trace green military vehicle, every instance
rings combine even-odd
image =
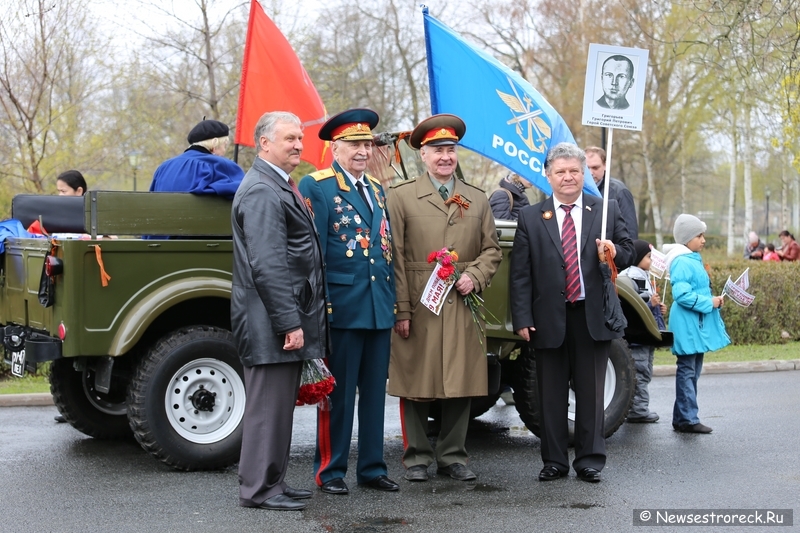
[[[45,229],[74,233],[62,239],[7,238],[0,266],[0,324],[5,356],[17,376],[38,363],[50,361],[50,387],[56,406],[70,424],[87,435],[102,439],[135,438],[147,451],[166,464],[181,470],[222,468],[238,461],[245,399],[242,371],[231,332],[230,311],[232,252],[230,217],[231,201],[188,194],[89,191],[84,198],[28,196],[24,207],[12,208],[12,215],[27,224],[39,218]],[[484,298],[489,309],[502,323],[487,325],[489,364],[506,372],[503,381],[514,386],[517,409],[526,425],[538,436],[538,415],[535,370],[533,357],[509,358],[517,344],[508,307],[508,257],[511,252],[515,223],[497,222],[504,260]],[[635,375],[626,341],[614,342],[606,380],[606,432],[608,436],[622,424],[633,394]],[[651,314],[632,286],[618,281],[619,293],[628,322],[627,341],[669,344],[665,332],[659,332]],[[499,398],[497,371],[491,396],[474,400],[475,416],[487,410]],[[67,222],[50,223],[57,213],[71,210],[75,213]],[[171,238],[144,238],[140,236],[167,236]]]

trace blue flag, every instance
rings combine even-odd
[[[473,46],[451,29],[430,15],[425,6],[423,10],[432,114],[451,113],[463,119],[467,126],[461,145],[495,161],[515,172],[549,195],[552,191],[544,173],[544,161],[549,147],[562,142],[576,143],[563,119],[531,84],[495,58]],[[595,196],[601,196],[590,174],[585,168],[584,191]]]

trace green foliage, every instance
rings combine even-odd
[[[755,296],[755,300],[750,307],[741,307],[726,297],[722,312],[724,322],[733,344],[780,344],[800,339],[800,301],[796,294],[796,288],[800,286],[800,264],[792,262],[775,263],[771,262],[724,259],[707,263],[710,274],[713,293],[720,294],[728,277],[735,280],[749,267],[750,286],[748,292]],[[669,308],[671,302],[671,293],[667,288],[665,302]],[[708,259],[703,251],[704,261]],[[659,288],[664,286],[661,280]],[[785,331],[787,338],[783,337]]]

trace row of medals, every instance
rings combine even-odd
[[[364,257],[369,255],[370,229],[356,228],[356,234],[355,238],[348,241],[345,234],[340,235],[341,240],[346,243],[347,248],[345,255],[349,258],[354,256],[354,249],[359,246],[362,248]],[[391,263],[391,252],[387,236],[381,236],[381,242],[382,254],[387,263]],[[341,213],[345,210],[350,211],[355,210],[351,205],[341,206],[342,198],[336,195],[333,200],[336,205],[335,210],[336,213]],[[341,226],[349,226],[351,220],[349,216],[342,214],[340,221],[332,223],[334,231],[338,233]],[[356,224],[360,224],[362,220],[359,214],[355,214],[352,219]],[[380,203],[377,205],[382,209],[384,204]]]

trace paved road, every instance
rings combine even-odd
[[[609,461],[599,485],[586,484],[573,477],[544,484],[535,480],[540,467],[539,440],[525,430],[513,408],[499,404],[472,426],[468,444],[478,482],[472,485],[434,476],[429,483],[411,484],[401,480],[401,442],[396,399],[387,405],[386,451],[391,477],[401,482],[401,492],[388,494],[355,487],[354,473],[349,473],[350,496],[330,496],[317,492],[306,511],[295,514],[237,508],[237,480],[235,468],[220,472],[179,473],[159,464],[132,442],[102,442],[86,438],[67,425],[53,423],[54,407],[11,407],[0,410],[0,531],[5,532],[251,532],[529,532],[631,531],[634,508],[800,508],[800,415],[800,372],[704,375],[700,381],[701,420],[715,429],[712,435],[676,434],[669,423],[674,384],[673,378],[656,377],[651,386],[653,408],[662,415],[662,422],[651,425],[625,425],[607,441]],[[299,408],[288,480],[293,486],[311,488],[315,412],[312,408]]]

